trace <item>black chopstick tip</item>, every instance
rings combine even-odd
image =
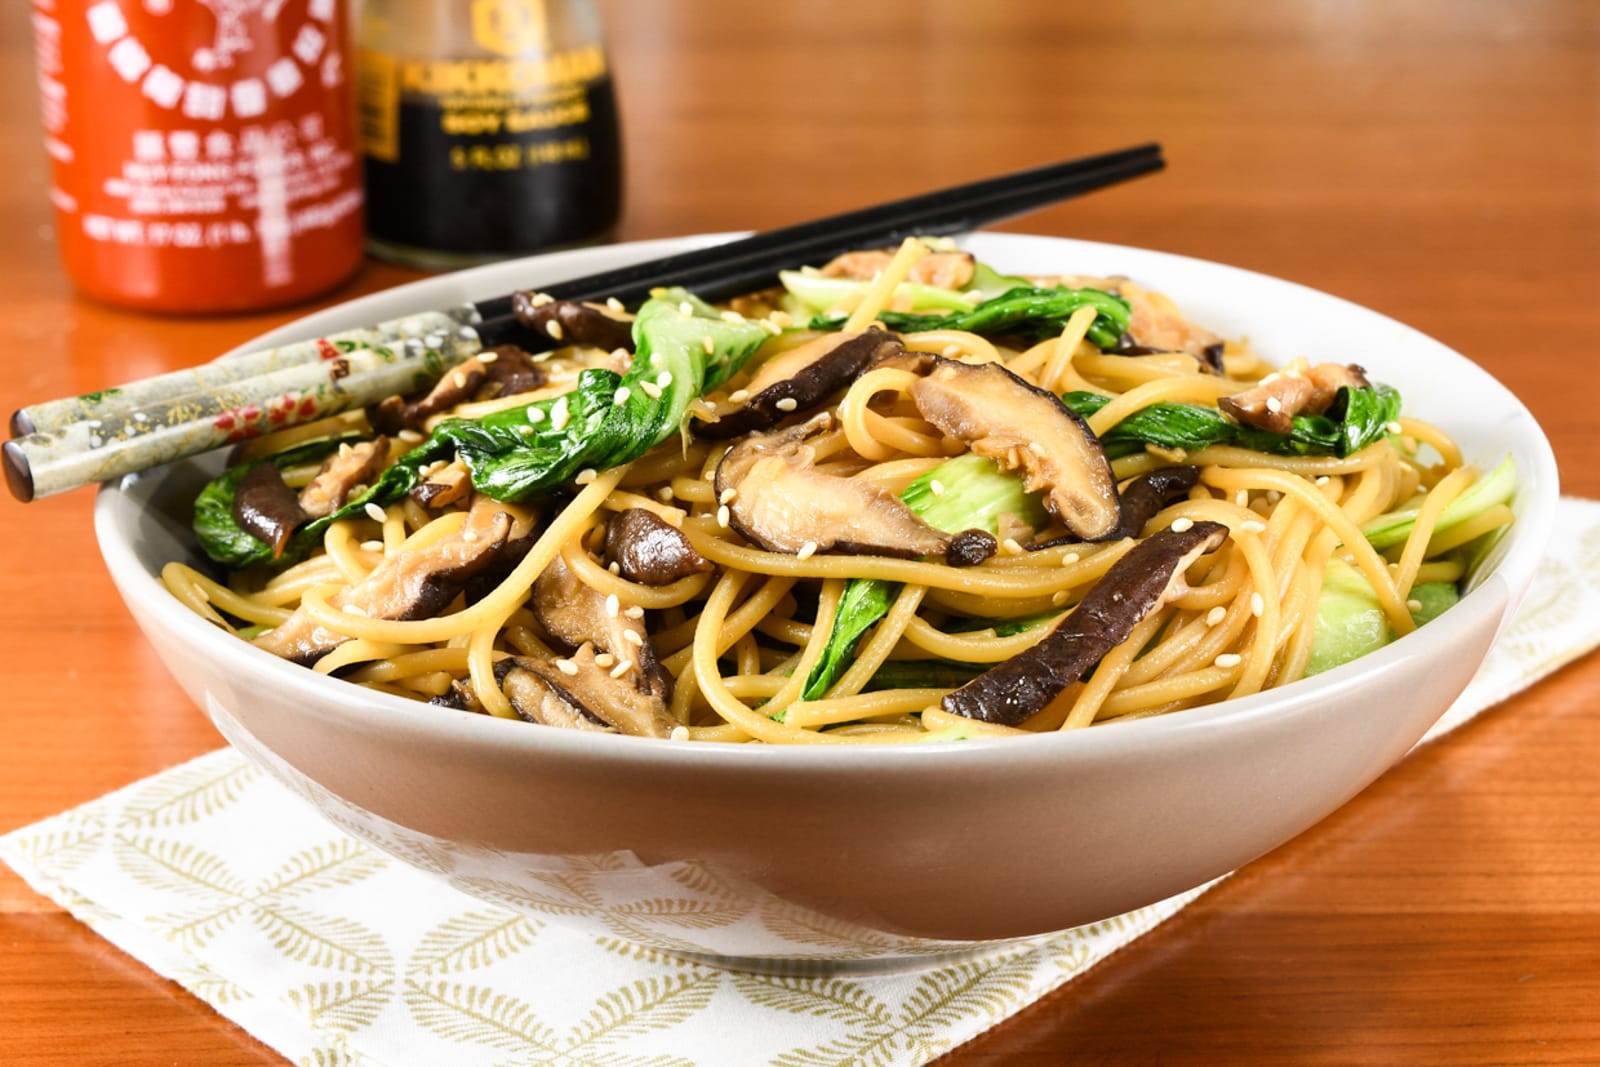
[[[10,432],[13,437],[21,437],[26,436],[34,432],[35,428],[25,409],[17,409],[10,418]]]
[[[3,459],[7,484],[14,497],[21,502],[30,502],[34,497],[34,485],[30,464],[21,447],[14,441],[6,441],[3,446]]]

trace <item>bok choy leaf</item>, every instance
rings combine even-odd
[[[1126,300],[1096,289],[1040,288],[1025,285],[1015,287],[972,308],[941,315],[891,311],[882,312],[878,319],[891,330],[903,333],[945,329],[967,331],[987,336],[1014,335],[1035,341],[1058,335],[1071,315],[1082,307],[1092,307],[1098,312],[1086,336],[1101,349],[1113,347],[1127,330],[1131,311]],[[844,326],[845,316],[818,316],[810,322],[811,329],[836,330]]]
[[[271,563],[282,567],[305,557],[329,524],[363,511],[368,503],[386,504],[403,496],[422,480],[421,470],[437,460],[460,458],[468,468],[474,488],[498,500],[522,500],[571,484],[582,469],[600,471],[631,461],[680,430],[692,401],[736,373],[769,336],[763,326],[749,321],[723,321],[718,312],[685,290],[664,291],[641,307],[633,325],[636,353],[627,374],[596,368],[585,369],[572,392],[473,420],[450,419],[440,423],[427,439],[382,473],[370,488],[330,515],[301,526],[276,562],[268,545],[239,528],[232,518],[232,494],[246,471],[235,467],[207,486],[197,506],[195,532],[208,556],[234,567]]]

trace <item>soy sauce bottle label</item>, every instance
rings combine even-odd
[[[451,2],[457,39],[447,55],[402,47],[407,39],[420,42],[415,24],[400,25],[398,19],[428,20],[421,10],[435,5],[394,1],[362,43],[358,84],[362,141],[368,165],[369,225],[377,245],[410,260],[430,264],[502,255],[575,242],[602,234],[615,221],[620,199],[620,162],[616,109],[605,52],[591,10],[539,0],[471,0],[466,20]]]

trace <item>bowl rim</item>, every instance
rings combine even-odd
[[[293,664],[224,634],[182,605],[140,561],[122,527],[118,508],[126,510],[128,489],[153,475],[130,475],[102,486],[93,509],[96,538],[109,572],[127,599],[138,601],[160,626],[200,650],[235,677],[303,696],[303,706],[313,714],[332,706],[355,727],[408,735],[442,745],[492,745],[510,756],[569,756],[623,763],[679,760],[689,767],[817,768],[890,771],[1029,758],[1054,762],[1136,751],[1216,730],[1236,729],[1309,711],[1382,679],[1416,657],[1448,655],[1459,633],[1469,632],[1491,615],[1498,631],[1532,577],[1552,529],[1560,491],[1555,457],[1546,435],[1520,399],[1482,367],[1447,345],[1393,318],[1321,290],[1259,272],[1193,257],[1124,245],[1032,234],[986,233],[975,236],[1162,257],[1196,267],[1293,288],[1334,303],[1339,314],[1376,318],[1387,328],[1404,331],[1485,378],[1505,396],[1507,414],[1520,415],[1517,438],[1532,453],[1535,469],[1518,472],[1523,514],[1506,537],[1506,551],[1492,572],[1457,604],[1428,625],[1350,663],[1286,686],[1165,715],[1104,724],[1094,730],[1050,733],[1025,739],[1003,737],[898,745],[789,745],[695,744],[594,732],[528,728],[530,724],[483,715],[445,715],[424,703],[362,688]],[[311,325],[357,302],[435,292],[441,285],[516,265],[539,266],[621,249],[640,257],[732,239],[739,233],[716,233],[657,239],[533,256],[419,280],[321,309],[256,337],[235,352],[317,332]]]

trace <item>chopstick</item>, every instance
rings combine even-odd
[[[13,495],[23,502],[152,467],[415,389],[487,347],[509,342],[548,347],[548,339],[530,330],[511,313],[512,294],[446,311],[423,312],[367,328],[251,353],[85,395],[46,402],[16,411],[11,422],[14,439],[4,445],[5,474]],[[712,301],[768,285],[779,269],[799,263],[822,262],[848,250],[891,244],[909,235],[944,236],[963,232],[1055,202],[1159,170],[1165,164],[1154,144],[1024,170],[543,287],[554,299],[641,301],[657,286],[683,286]]]

